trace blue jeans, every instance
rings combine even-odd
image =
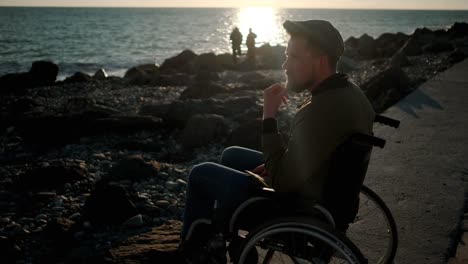
[[[252,177],[243,171],[247,170],[251,170],[264,163],[263,153],[257,151],[241,147],[228,147],[222,152],[220,163],[206,162],[194,166],[188,176],[187,198],[185,206],[183,228],[181,234],[181,239],[184,240],[191,225],[196,219],[203,218],[212,219],[214,201],[218,199],[219,208],[226,212],[225,220],[228,220],[227,216],[231,214],[233,210],[249,197],[249,190],[253,183]]]

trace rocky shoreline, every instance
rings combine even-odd
[[[102,68],[92,76],[79,72],[57,83],[58,66],[51,62],[34,62],[29,72],[0,76],[0,254],[7,263],[153,263],[158,260],[155,252],[174,248],[177,244],[185,197],[186,177],[192,165],[205,161],[217,161],[222,149],[232,144],[259,149],[263,89],[276,82],[284,82],[281,64],[284,58],[284,47],[265,45],[257,49],[257,64],[255,68],[246,62],[234,65],[230,54],[196,54],[187,50],[159,65],[141,65],[129,69],[123,78],[108,76]],[[366,35],[346,40],[345,58],[340,62],[339,70],[348,74],[352,80],[363,88],[377,112],[382,112],[430,78],[468,56],[468,23],[457,23],[447,30],[418,29],[411,35],[386,33],[375,39]],[[280,130],[287,136],[288,119],[306,95],[295,95],[280,113]]]

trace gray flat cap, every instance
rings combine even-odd
[[[317,20],[295,21],[286,20],[283,25],[287,32],[291,34],[302,34],[307,37],[312,43],[316,45],[330,56],[337,58],[341,57],[344,51],[344,43],[342,38],[339,32],[330,22],[323,20]]]

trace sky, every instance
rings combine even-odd
[[[326,1],[322,0],[0,0],[0,6],[62,6],[67,7],[71,6],[94,7],[234,7],[257,6],[267,6],[289,8],[329,8],[362,9],[441,9],[450,10],[455,9],[468,10],[468,0],[330,0]]]

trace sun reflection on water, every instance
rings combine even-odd
[[[247,7],[243,8],[240,8],[237,16],[237,20],[235,26],[239,28],[244,37],[244,44],[250,27],[257,36],[256,41],[256,46],[258,47],[265,43],[269,43],[272,45],[280,44],[284,43],[284,39],[286,38],[286,33],[284,32],[280,18],[278,9],[271,7]]]

